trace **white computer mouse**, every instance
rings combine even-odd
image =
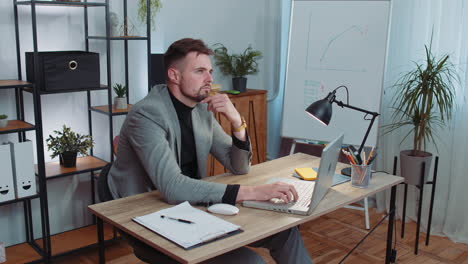
[[[207,210],[212,213],[226,215],[234,215],[238,213],[240,209],[235,206],[229,204],[221,203],[217,203],[219,204],[215,204],[208,207]]]

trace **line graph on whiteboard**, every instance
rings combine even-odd
[[[322,82],[311,80],[304,80],[304,90],[303,88],[304,93],[303,102],[304,104],[303,109],[307,108],[309,105],[318,100],[325,98],[326,94],[325,87],[324,83]]]
[[[307,42],[305,62],[305,71],[314,70],[339,71],[358,72],[366,72],[367,70],[364,64],[360,65],[356,62],[362,61],[363,56],[366,56],[366,50],[369,28],[368,30],[368,25],[351,25],[335,31],[328,36],[322,36],[318,31],[318,27],[313,28],[312,21],[312,14],[310,14],[307,36]],[[311,38],[319,41],[311,43]],[[314,48],[314,52],[310,50]]]

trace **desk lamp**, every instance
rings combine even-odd
[[[348,108],[365,113],[364,120],[370,120],[370,123],[364,137],[362,142],[358,150],[353,154],[360,156],[361,153],[375,119],[379,114],[375,112],[373,112],[363,109],[349,105],[349,94],[348,89],[345,85],[341,85],[328,94],[325,98],[317,101],[308,106],[305,111],[324,125],[328,125],[331,119],[332,115],[332,104],[335,103],[339,106]],[[335,100],[336,96],[336,91],[340,88],[345,88],[347,95],[347,102],[346,104],[341,101]],[[341,174],[351,176],[351,170],[350,167],[341,170]],[[366,119],[367,114],[373,116],[369,119]]]

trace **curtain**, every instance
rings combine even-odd
[[[452,120],[445,128],[435,131],[437,136],[437,146],[432,145],[427,147],[427,151],[432,152],[434,156],[439,156],[439,164],[431,230],[431,235],[439,235],[446,236],[455,242],[461,242],[468,243],[468,227],[466,223],[468,216],[468,109],[466,99],[468,95],[468,71],[467,67],[468,55],[468,1],[464,0],[392,0],[392,9],[389,40],[387,51],[386,69],[382,102],[380,125],[390,124],[391,120],[391,100],[394,93],[392,86],[402,73],[414,67],[414,62],[422,62],[425,56],[424,45],[430,45],[432,40],[432,52],[439,58],[447,53],[452,63],[456,66],[460,79],[460,84],[457,88],[456,105]],[[401,142],[408,130],[402,129],[389,134],[384,134],[381,125],[379,130],[379,154],[377,162],[377,169],[392,172],[394,156],[399,156],[400,150],[411,149],[411,138]],[[413,186],[409,185],[407,203],[407,217],[416,221],[419,196],[419,190]],[[432,185],[425,185],[424,189],[421,226],[425,230],[427,229],[428,215],[431,189]],[[379,211],[388,211],[389,191],[376,195],[376,206]],[[397,198],[397,216],[401,217],[403,200],[403,185],[398,187]],[[434,160],[432,166],[429,181],[433,174]]]

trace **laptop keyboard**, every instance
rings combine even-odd
[[[315,186],[315,182],[309,182],[301,181],[293,179],[288,179],[284,178],[286,179],[280,179],[280,181],[290,184],[294,186],[299,196],[299,200],[295,202],[291,202],[287,204],[282,199],[274,198],[270,200],[272,202],[276,204],[290,205],[294,205],[302,207],[308,207],[311,201],[311,198],[313,190]]]
[[[301,206],[308,207],[311,201],[311,197],[315,184],[304,184],[304,182],[296,181],[292,181],[292,183],[291,183],[296,189],[298,193],[299,197],[298,201],[296,203]]]

